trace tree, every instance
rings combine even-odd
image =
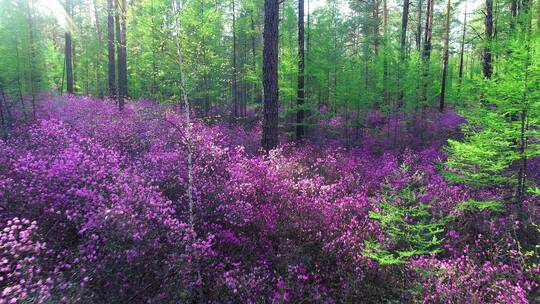
[[[74,92],[73,72],[73,68],[72,49],[73,51],[72,42],[71,30],[68,25],[65,34],[65,56],[66,78],[66,85],[67,85],[66,89],[68,93],[73,94]],[[71,16],[72,7],[71,6],[71,0],[66,0],[65,9],[68,16]]]
[[[427,0],[426,16],[424,34],[424,40],[422,56],[423,61],[422,62],[423,66],[422,67],[423,71],[422,80],[421,105],[422,113],[423,115],[426,107],[427,107],[428,99],[427,93],[428,87],[428,81],[430,66],[431,48],[433,20],[433,16],[434,0]]]
[[[418,0],[418,12],[416,38],[416,47],[418,51],[419,53],[421,49],[422,35],[422,8],[423,2],[422,0]]]
[[[237,57],[236,34],[236,17],[235,4],[235,0],[231,0],[232,8],[232,33],[233,37],[232,42],[233,42],[232,55],[232,110],[232,117],[235,118],[239,116],[238,92],[237,71]]]
[[[278,95],[279,97],[278,88],[278,39],[279,17],[279,0],[265,0],[264,5],[265,17],[264,15],[263,50],[263,123],[262,146],[266,152],[276,147],[278,143],[278,110],[279,106]]]
[[[451,5],[451,0],[448,0],[447,7],[445,26],[444,46],[443,55],[443,67],[441,79],[441,90],[439,104],[439,111],[442,112],[444,111],[445,104],[446,82],[448,66],[449,52],[449,35],[450,27]]]
[[[404,0],[403,2],[402,19],[401,27],[400,44],[400,61],[402,62],[405,60],[406,52],[407,30],[409,13],[409,0]]]
[[[117,49],[117,57],[118,79],[118,100],[119,108],[123,109],[126,96],[127,98],[127,72],[126,49],[126,17],[127,7],[126,0],[116,0],[115,5],[116,27]],[[117,12],[120,5],[120,13]],[[121,4],[118,2],[121,1]]]
[[[492,74],[492,61],[491,44],[493,37],[493,0],[486,0],[485,15],[485,45],[483,53],[483,74],[485,78],[491,78]]]
[[[532,39],[527,33],[522,33],[511,39],[506,48],[511,50],[511,55],[501,56],[500,62],[501,72],[482,81],[480,91],[485,101],[481,103],[473,103],[466,114],[468,124],[463,127],[465,135],[462,141],[450,140],[448,148],[449,156],[447,163],[450,171],[446,174],[452,181],[469,183],[482,187],[491,187],[495,185],[513,190],[513,198],[508,200],[515,203],[512,209],[517,212],[521,210],[527,183],[527,160],[540,155],[540,144],[533,139],[540,135],[538,129],[530,126],[538,125],[540,121],[540,110],[539,93],[536,88],[540,85],[540,51],[538,37]]]
[[[465,42],[466,35],[467,19],[467,2],[465,2],[464,18],[461,41],[460,48],[459,71],[458,69],[458,90],[460,91],[461,89],[463,78],[464,58]]]
[[[115,55],[114,18],[114,14],[113,1],[117,0],[107,0],[107,26],[108,48],[108,80],[109,96],[114,99],[116,95],[116,72]]]
[[[297,104],[296,131],[296,139],[301,140],[304,136],[304,101],[305,96],[304,85],[304,69],[305,65],[304,50],[304,0],[298,0],[298,81]]]

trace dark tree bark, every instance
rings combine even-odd
[[[492,42],[493,34],[493,0],[486,0],[485,21],[485,39],[486,45],[483,52],[483,74],[485,78],[491,78],[492,74],[492,55],[490,43]]]
[[[265,0],[264,5],[264,10],[265,14],[264,21],[263,41],[264,45],[263,50],[263,97],[264,101],[263,108],[263,123],[262,146],[266,152],[276,147],[278,143],[278,107],[279,103],[278,84],[278,38],[279,16],[279,0]]]
[[[464,56],[465,40],[466,36],[467,16],[467,1],[465,4],[464,19],[460,49],[460,59],[458,75],[458,90],[461,90],[462,81],[463,77],[464,61]]]
[[[434,0],[427,0],[426,15],[426,19],[424,33],[424,44],[422,58],[423,56],[423,72],[422,83],[423,81],[421,99],[422,111],[424,111],[427,106],[427,93],[429,72],[430,66],[430,62],[432,34],[433,16]]]
[[[406,52],[406,40],[408,23],[409,7],[409,0],[404,0],[403,4],[402,19],[401,29],[400,44],[400,59],[402,63],[405,60]]]
[[[304,49],[304,0],[298,0],[298,66],[298,83],[297,100],[297,104],[296,131],[296,136],[297,140],[301,140],[304,136],[304,108],[303,110],[305,94],[304,89],[304,70],[305,66]]]
[[[388,60],[388,34],[387,30],[388,22],[388,11],[387,0],[383,0],[383,47],[384,45],[383,54],[383,87],[384,103],[386,104],[389,102],[390,96],[388,84],[389,73]]]
[[[446,19],[445,24],[444,49],[443,54],[443,67],[441,81],[441,89],[439,105],[439,111],[442,112],[444,111],[445,104],[446,82],[448,66],[449,52],[449,34],[450,26],[451,4],[451,0],[448,0],[447,7]]]
[[[515,23],[517,15],[517,9],[518,5],[517,0],[511,0],[510,4],[511,18],[510,23],[510,27],[512,30],[515,26]]]
[[[235,0],[232,0],[232,32],[233,38],[232,69],[232,118],[235,118],[239,116],[238,91],[237,76],[237,60],[236,37],[236,21]]]
[[[66,85],[67,85],[66,89],[68,93],[73,94],[74,92],[73,69],[73,63],[72,52],[73,50],[72,45],[72,40],[71,31],[69,27],[65,33],[65,57],[66,79]],[[65,7],[68,16],[71,16],[71,0],[66,0]]]
[[[112,99],[116,97],[116,75],[115,52],[115,47],[114,16],[113,1],[117,0],[107,0],[107,11],[108,15],[107,20],[108,49],[108,81],[109,95]]]
[[[404,0],[403,4],[402,19],[401,29],[400,42],[400,60],[398,68],[397,82],[399,91],[398,100],[402,100],[404,96],[404,90],[401,88],[400,81],[401,76],[406,57],[406,48],[407,30],[408,24],[410,0]]]
[[[527,152],[529,139],[528,133],[529,129],[528,110],[524,105],[528,103],[530,97],[529,96],[529,68],[531,61],[531,30],[532,25],[531,23],[532,19],[527,16],[527,20],[525,20],[523,25],[527,36],[525,47],[526,51],[526,56],[524,64],[524,84],[520,115],[520,121],[519,150],[520,160],[519,158],[520,167],[518,173],[518,186],[516,196],[516,204],[518,204],[518,210],[522,211],[526,192],[526,185],[528,162]],[[527,0],[523,0],[522,5],[523,14],[527,15],[530,11],[530,1]],[[520,218],[523,218],[522,212],[520,212]]]
[[[416,47],[418,51],[419,52],[420,52],[422,39],[421,40],[422,34],[422,8],[423,2],[422,0],[418,0],[418,19],[416,37]]]
[[[119,69],[122,73],[119,73],[119,88],[123,99],[128,97],[127,71],[127,62],[126,39],[126,33],[127,27],[126,23],[127,19],[127,0],[122,0],[121,21],[121,36],[120,45],[122,52],[122,59],[119,63]]]

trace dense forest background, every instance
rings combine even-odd
[[[122,95],[134,99],[146,98],[171,103],[179,100],[179,74],[177,66],[175,36],[179,35],[183,45],[186,76],[184,87],[201,117],[225,113],[232,118],[244,117],[261,107],[264,12],[263,1],[188,1],[178,4],[178,19],[181,24],[177,31],[170,2],[164,1],[73,1],[60,2],[43,0],[27,2],[2,1],[2,89],[7,96],[34,96],[48,89],[58,94],[66,92],[100,97]],[[360,123],[358,113],[377,108],[385,114],[395,112],[397,108],[413,111],[419,107],[436,107],[446,99],[450,105],[477,98],[478,80],[504,71],[505,47],[523,31],[520,19],[534,17],[532,3],[480,2],[418,2],[368,1],[303,3],[303,69],[306,104],[297,105],[299,64],[298,41],[298,2],[285,1],[279,5],[279,97],[284,126],[290,128],[296,123],[295,114],[300,109],[307,111],[305,125],[310,126],[323,109],[346,116],[348,125],[355,126]],[[31,110],[31,101],[26,107]]]
[[[540,1],[528,0],[350,0],[0,0],[0,303],[540,303]]]

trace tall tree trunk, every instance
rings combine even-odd
[[[416,37],[416,47],[418,52],[420,52],[422,39],[421,40],[422,34],[422,8],[423,2],[422,0],[418,0],[418,19]]]
[[[427,93],[428,86],[428,82],[430,66],[430,62],[432,34],[433,16],[434,0],[427,0],[426,15],[426,20],[424,32],[424,45],[422,57],[423,59],[423,65],[422,88],[421,103],[422,113],[423,115],[427,106],[428,92]]]
[[[156,16],[154,4],[154,0],[151,0],[151,12],[152,16],[151,19],[151,23],[152,47],[151,45],[152,53],[152,79],[151,94],[153,98],[156,98],[157,86],[157,82],[156,78],[157,72],[156,55],[157,51],[156,38],[156,27],[155,18]]]
[[[387,30],[388,20],[388,13],[387,0],[383,0],[383,90],[384,102],[385,106],[389,101],[390,97],[389,91],[388,76],[389,73],[388,68],[388,34]]]
[[[304,136],[304,108],[303,110],[305,93],[304,90],[304,67],[305,69],[304,52],[304,0],[298,0],[298,80],[297,103],[296,132],[296,136],[297,140],[301,140]]]
[[[403,4],[402,19],[401,29],[400,44],[400,62],[404,62],[406,55],[406,49],[407,29],[408,25],[409,5],[409,0],[404,0]]]
[[[458,92],[460,92],[462,83],[464,66],[464,56],[465,40],[466,36],[467,16],[467,2],[465,2],[464,19],[460,49],[460,59],[458,75]]]
[[[177,58],[177,62],[179,74],[178,84],[181,91],[181,98],[184,104],[185,118],[185,130],[187,145],[187,168],[188,178],[187,192],[189,216],[189,223],[191,230],[191,236],[193,240],[197,240],[197,234],[195,228],[195,219],[194,192],[193,187],[194,183],[193,168],[193,154],[192,133],[191,110],[186,88],[184,84],[185,78],[182,44],[180,38],[180,24],[177,7],[177,0],[172,0],[172,12],[174,17],[175,39]],[[198,282],[202,282],[202,278],[200,268],[198,252],[194,250],[190,252],[193,256],[191,267],[196,274]],[[201,286],[197,288],[198,299],[195,300],[196,303],[205,303],[204,294]],[[179,128],[175,124],[175,128]]]
[[[311,82],[311,76],[309,72],[310,63],[311,49],[311,35],[310,28],[311,24],[310,5],[310,0],[307,0],[307,29],[306,27],[307,33],[305,34],[306,38],[306,50],[304,66],[304,75],[305,79],[304,88],[304,99],[305,101],[309,101],[309,90]]]
[[[127,51],[126,47],[127,47],[126,41],[127,19],[127,0],[122,0],[121,21],[121,37],[120,44],[122,52],[122,59],[119,63],[119,69],[122,71],[119,74],[119,87],[121,91],[122,96],[122,100],[128,96],[127,70]]]
[[[126,0],[121,0],[121,4],[118,3],[120,0],[116,0],[115,5],[116,27],[117,49],[117,57],[118,79],[118,104],[120,109],[123,109],[126,96],[127,98],[127,77],[126,54],[126,13],[127,11]],[[120,9],[120,12],[117,10]]]
[[[404,96],[404,92],[400,85],[400,81],[402,76],[402,71],[405,63],[406,55],[406,46],[407,32],[409,12],[409,4],[410,4],[409,0],[403,0],[402,22],[401,26],[400,45],[400,58],[398,70],[397,80],[399,91],[399,95],[397,99],[402,100]]]
[[[101,67],[102,42],[102,30],[100,24],[99,12],[98,9],[97,0],[93,0],[94,16],[96,24],[95,25],[96,29],[96,33],[98,41],[98,49],[95,53],[95,60],[94,65],[95,79],[97,88],[98,95],[100,98],[103,97],[103,89],[100,71]]]
[[[65,33],[65,62],[67,87],[66,89],[68,93],[73,94],[74,92],[73,69],[73,65],[72,50],[73,52],[71,31],[69,27],[68,27]],[[71,0],[66,0],[65,6],[66,12],[70,18],[71,16]]]
[[[449,52],[449,31],[450,27],[451,5],[451,0],[448,0],[447,7],[445,27],[444,45],[443,58],[443,67],[441,81],[441,89],[439,107],[439,111],[442,112],[444,111],[445,104],[446,82],[448,66]]]
[[[115,53],[115,49],[114,14],[113,1],[117,0],[107,0],[107,25],[108,47],[108,81],[109,95],[112,99],[116,97],[116,74]]]
[[[486,45],[483,52],[483,74],[485,78],[491,78],[492,72],[492,59],[491,44],[493,36],[493,0],[486,0],[485,21],[485,41]]]
[[[236,21],[235,0],[232,0],[232,33],[233,37],[232,70],[232,118],[235,118],[239,116],[238,91],[237,76],[237,60],[236,37]]]
[[[120,87],[121,61],[121,46],[120,48],[121,40],[121,29],[120,25],[119,2],[120,0],[114,0],[115,28],[115,34],[116,42],[115,40],[116,52],[116,77],[115,81],[117,85],[117,102],[121,110],[123,107],[123,103],[122,90]]]
[[[513,29],[514,29],[517,15],[517,9],[518,5],[517,0],[511,0],[510,5],[511,17],[510,24],[510,28]]]
[[[255,72],[257,68],[257,64],[256,55],[257,51],[256,46],[257,35],[255,29],[254,12],[253,8],[252,10],[250,10],[251,39],[252,59],[252,66],[253,72]],[[253,82],[253,84],[252,91],[253,89],[252,97],[254,101],[256,100],[257,102],[261,101],[261,92],[257,83],[258,82]]]
[[[532,19],[527,16],[523,23],[524,29],[527,35],[525,47],[526,51],[526,55],[523,68],[524,72],[524,84],[521,104],[520,119],[519,150],[520,159],[519,160],[518,185],[516,199],[518,210],[521,211],[523,206],[523,202],[525,198],[528,161],[527,153],[529,137],[528,138],[529,124],[528,119],[529,97],[529,68],[531,60],[531,30],[532,25],[531,23]],[[524,0],[522,4],[523,5],[522,12],[526,15],[530,12],[530,1]],[[519,212],[520,218],[523,218],[521,212]]]
[[[265,14],[264,19],[263,44],[264,42],[263,53],[263,97],[264,101],[263,108],[263,122],[262,145],[266,152],[276,147],[278,143],[278,110],[279,106],[278,77],[278,38],[279,16],[279,0],[265,0],[264,5],[264,10]]]

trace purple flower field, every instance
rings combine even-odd
[[[182,111],[148,101],[129,102],[121,113],[111,100],[69,96],[46,99],[39,104],[36,122],[16,124],[6,140],[0,142],[0,303],[534,303],[539,299],[540,269],[537,252],[523,249],[516,240],[521,224],[519,216],[499,206],[470,207],[472,201],[505,201],[512,190],[495,187],[481,188],[462,183],[452,183],[444,176],[447,138],[459,138],[462,118],[451,111],[432,113],[422,133],[405,127],[408,117],[402,116],[387,120],[376,113],[370,114],[363,129],[358,132],[357,145],[349,145],[333,135],[346,133],[339,118],[318,125],[317,134],[325,140],[308,140],[301,144],[282,138],[280,146],[266,154],[259,148],[260,124],[230,126],[226,123],[194,119],[189,129]],[[524,207],[531,222],[540,222],[539,196],[527,194]],[[418,205],[427,206],[418,218],[397,211],[414,209]],[[538,160],[530,160],[531,179],[538,181]],[[529,228],[527,243],[538,244],[538,233]],[[188,175],[188,149],[192,152],[192,181]],[[394,214],[385,213],[391,205],[400,207]],[[396,123],[402,130],[398,137],[392,134]],[[384,220],[398,216],[391,226]],[[189,186],[192,194],[190,209]]]

